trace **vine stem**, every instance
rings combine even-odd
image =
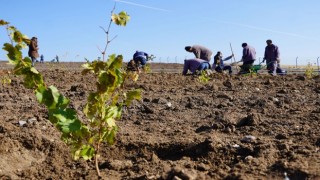
[[[98,158],[99,155],[100,143],[98,143],[96,148],[95,161],[95,165],[96,171],[99,177],[101,177],[101,174],[99,168],[98,160],[99,156]]]
[[[109,44],[112,40],[116,38],[116,35],[113,39],[109,40],[109,31],[111,27],[112,23],[112,17],[111,19],[108,26],[107,30],[106,30],[102,27],[100,26],[101,29],[105,32],[107,37],[106,36],[107,40],[106,38],[107,41],[105,47],[103,51],[100,50],[101,53],[103,58],[102,59],[104,62],[105,60],[105,56],[107,48]],[[114,11],[116,7],[116,3],[115,2],[113,9],[111,11],[111,16],[112,16]]]

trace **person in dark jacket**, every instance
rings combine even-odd
[[[230,65],[224,65],[224,64],[223,60],[224,61],[230,60],[234,55],[233,54],[227,57],[228,58],[223,58],[223,56],[221,52],[219,50],[216,55],[214,57],[214,62],[212,66],[212,70],[213,69],[218,72],[220,73],[226,70],[228,70],[230,75],[231,73],[232,75],[232,69]]]
[[[212,54],[213,54],[211,50],[203,46],[198,45],[195,45],[191,46],[186,46],[185,49],[187,52],[191,52],[194,53],[195,57],[199,59],[205,60],[209,62],[210,62],[211,58],[212,58]]]
[[[140,51],[137,50],[134,54],[133,56],[133,60],[135,64],[138,71],[139,72],[141,71],[141,67],[142,69],[146,64],[148,60],[148,54],[146,52]]]
[[[37,37],[32,37],[31,42],[30,40],[28,55],[31,58],[32,62],[32,66],[34,66],[36,61],[37,61],[38,56],[39,58],[38,48],[39,50],[38,45]]]
[[[256,59],[256,53],[255,48],[254,48],[250,46],[246,43],[242,43],[243,51],[243,55],[241,60],[243,63],[243,65],[239,67],[241,67],[241,69],[240,74],[247,73],[249,73],[251,68],[252,68],[253,64]]]
[[[40,63],[44,63],[44,56],[45,55],[41,54],[40,59]]]
[[[264,59],[263,57],[263,62],[266,61],[267,67],[269,74],[276,75],[277,73],[277,69],[279,66],[280,58],[280,54],[278,46],[274,45],[271,40],[270,39],[266,41],[267,45],[265,48]]]

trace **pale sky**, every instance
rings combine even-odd
[[[93,0],[89,1],[61,0],[48,1],[40,0],[1,0],[0,18],[8,21],[29,37],[38,36],[39,53],[44,55],[45,60],[49,61],[58,55],[61,61],[79,61],[84,62],[84,58],[94,60],[101,56],[99,49],[104,49],[106,37],[100,26],[107,28],[110,18],[112,8],[116,2],[115,12],[125,11],[130,15],[131,19],[125,28],[112,25],[110,32],[110,38],[116,37],[109,46],[106,54],[123,54],[125,61],[129,61],[136,50],[141,50],[156,56],[155,62],[183,63],[184,59],[194,58],[193,54],[184,51],[185,46],[198,44],[205,46],[215,52],[220,51],[226,56],[231,54],[230,42],[237,61],[241,59],[242,52],[241,43],[246,42],[257,50],[257,60],[262,60],[267,39],[271,39],[280,49],[282,64],[295,64],[298,56],[298,64],[303,65],[309,62],[315,63],[320,54],[320,25],[319,21],[320,15],[320,0],[271,0],[267,1],[255,0],[144,0]],[[3,27],[0,30],[0,44],[10,42]],[[5,52],[0,50],[0,60],[6,60]],[[23,55],[28,56],[25,49]]]

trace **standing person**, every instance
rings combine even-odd
[[[221,52],[219,50],[216,55],[214,57],[214,62],[212,66],[213,69],[220,73],[226,70],[228,70],[230,75],[231,73],[232,75],[232,69],[230,65],[224,65],[224,64],[223,60],[224,61],[230,60],[234,55],[233,54],[225,58],[223,58],[223,56]]]
[[[136,67],[139,73],[140,71],[141,73],[141,68],[143,68],[146,63],[148,59],[148,54],[146,52],[140,51],[137,50],[134,54],[133,57],[134,62]]]
[[[38,57],[39,57],[38,48],[39,50],[38,45],[37,37],[32,37],[31,42],[30,40],[28,55],[31,58],[32,62],[32,67],[34,67],[35,63],[36,62]]]
[[[243,66],[242,64],[240,74],[245,73],[249,73],[251,68],[252,68],[253,64],[256,59],[256,53],[255,48],[254,48],[250,46],[246,43],[242,43],[243,51],[243,55],[241,61],[243,62]]]
[[[267,67],[269,74],[276,75],[277,71],[277,68],[281,66],[279,66],[280,60],[280,53],[278,47],[271,42],[273,41],[269,39],[266,41],[267,45],[265,48],[265,50],[264,57],[262,62],[266,61]]]
[[[195,58],[197,59],[188,59],[184,60],[184,66],[182,74],[187,75],[189,69],[193,75],[194,74],[198,71],[202,71],[205,70],[210,69],[210,65],[208,61],[201,59]]]
[[[205,60],[209,62],[210,62],[211,58],[212,58],[212,54],[213,54],[211,50],[203,46],[198,45],[194,45],[192,46],[186,46],[185,49],[188,53],[189,52],[194,53],[195,57],[199,59]]]
[[[41,54],[40,59],[40,63],[43,63],[44,62],[44,58],[43,54]]]
[[[55,58],[57,63],[59,63],[59,58],[57,54]]]

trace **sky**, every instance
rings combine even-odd
[[[115,5],[114,14],[124,10],[130,15],[131,19],[125,27],[112,24],[109,33],[109,39],[113,39],[109,45],[106,54],[122,54],[125,61],[129,61],[136,50],[144,51],[155,56],[154,62],[177,63],[183,63],[185,59],[195,58],[193,54],[185,51],[184,46],[201,45],[213,50],[214,56],[217,51],[221,51],[225,57],[234,53],[236,61],[240,60],[242,55],[242,49],[241,45],[244,41],[257,50],[257,61],[262,61],[267,39],[271,39],[275,45],[279,47],[282,64],[293,65],[305,65],[309,63],[315,64],[320,54],[320,25],[319,21],[320,15],[320,0],[270,0],[266,1],[258,0],[152,0],[58,0],[51,1],[41,0],[1,0],[0,13],[0,18],[10,22],[14,26],[29,37],[38,36],[39,53],[44,55],[45,61],[50,61],[58,54],[60,61],[70,61],[85,62],[85,58],[92,61],[102,56],[99,49],[103,49],[106,44],[106,35],[102,28],[107,29],[111,15],[111,11]],[[10,41],[3,25],[0,29],[0,44]],[[7,60],[5,51],[0,50],[0,60]],[[27,48],[23,52],[27,57]]]

